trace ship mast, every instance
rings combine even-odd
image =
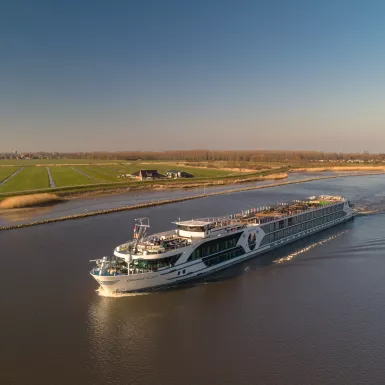
[[[146,234],[147,230],[150,226],[148,217],[143,217],[145,218],[141,218],[135,219],[134,232],[134,240],[135,238],[133,250],[134,248],[134,253],[137,253],[137,246],[139,241],[144,238],[145,234]]]

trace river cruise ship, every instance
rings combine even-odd
[[[354,216],[353,204],[344,197],[338,196],[321,195],[286,203],[280,203],[273,207],[265,207],[247,210],[240,213],[218,217],[175,222],[176,228],[169,231],[148,235],[149,223],[148,217],[137,219],[134,228],[132,240],[115,248],[113,257],[105,257],[93,261],[97,265],[89,272],[107,294],[144,291],[177,284],[185,281],[199,278],[243,261],[341,223],[350,219]]]

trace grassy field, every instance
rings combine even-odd
[[[20,168],[18,167],[0,167],[0,184],[3,181],[12,174]]]
[[[59,166],[57,167],[50,167],[51,174],[56,186],[56,187],[73,186],[80,185],[95,184],[96,181],[85,176],[81,174],[69,167],[65,166]],[[41,168],[40,166],[35,168]]]
[[[31,190],[49,188],[49,181],[47,171],[45,167],[26,167],[13,177],[8,180],[5,184],[0,187],[0,193],[4,193],[16,191],[24,191]]]
[[[187,172],[193,174],[195,178],[214,177],[219,177],[231,175],[237,173],[233,171],[224,170],[213,168],[205,168],[191,167],[181,166],[173,164],[160,164],[162,163],[152,166],[155,168],[161,173],[164,174],[170,169],[174,169]],[[145,165],[148,167],[149,165]]]
[[[76,171],[70,166],[50,165],[49,167],[53,181],[57,189],[75,186],[82,190],[83,186],[100,184],[108,184],[111,188],[114,184],[119,187],[123,184],[128,186],[137,185],[146,185],[151,181],[143,182],[128,178],[117,178],[123,174],[130,174],[141,169],[156,169],[161,173],[165,174],[168,169],[176,169],[188,172],[196,177],[189,180],[185,180],[188,184],[203,178],[208,179],[215,179],[223,177],[230,177],[234,172],[210,168],[179,167],[174,164],[160,163],[138,163],[140,162],[110,164],[76,165],[77,160],[66,160],[68,164],[74,164],[74,168],[88,175],[89,177]],[[50,188],[48,176],[45,166],[23,166],[25,167],[21,172],[10,179],[0,188],[0,194],[4,194],[21,192],[29,190],[48,189]],[[19,168],[18,166],[5,166],[0,168],[0,181],[5,179]],[[180,183],[182,180],[162,180],[155,183]]]
[[[226,162],[222,161],[210,162],[175,162],[153,161],[134,161],[130,162],[114,161],[94,161],[71,159],[52,160],[48,160],[10,161],[0,160],[0,183],[22,166],[26,167],[0,187],[0,199],[10,195],[30,194],[30,190],[41,190],[38,192],[55,192],[62,196],[80,193],[90,193],[116,191],[121,191],[125,189],[164,188],[172,187],[183,188],[195,185],[219,184],[224,183],[229,184],[247,181],[256,180],[272,173],[283,173],[291,170],[306,171],[319,171],[323,170],[340,171],[354,170],[361,171],[384,171],[384,164],[382,168],[371,165],[361,166],[346,163],[343,167],[330,164],[317,168],[309,162],[306,167],[298,168],[293,165],[283,167],[279,163],[237,162]],[[131,174],[141,169],[152,169],[166,175],[167,170],[174,169],[188,172],[194,175],[194,178],[187,179],[144,181],[128,178],[117,178],[123,174]],[[46,169],[48,164],[56,187],[50,189],[48,175]],[[72,169],[71,164],[76,169],[88,175],[88,177]],[[4,164],[14,164],[8,167]]]
[[[130,174],[137,171],[141,169],[155,169],[162,174],[166,174],[166,171],[174,169],[187,172],[193,174],[197,178],[208,178],[226,176],[237,173],[233,171],[224,170],[213,168],[204,168],[192,167],[180,166],[175,164],[161,163],[138,163],[134,162],[129,164],[124,164],[110,165],[98,166],[104,171],[113,174],[117,176],[123,174]]]
[[[114,174],[105,169],[101,166],[75,166],[76,169],[81,171],[103,183],[114,182],[119,182],[121,181],[118,177],[117,178],[118,174]]]

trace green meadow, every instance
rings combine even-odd
[[[24,166],[24,169],[7,180],[0,188],[0,194],[10,194],[17,195],[17,192],[26,192],[37,190],[52,191],[57,192],[78,189],[83,191],[95,188],[109,189],[123,185],[140,187],[150,184],[150,181],[142,182],[129,178],[118,178],[124,174],[131,174],[142,169],[155,169],[162,174],[171,169],[175,169],[188,172],[194,175],[194,179],[184,179],[183,183],[194,183],[200,180],[227,178],[238,175],[231,171],[214,168],[204,168],[181,166],[174,163],[152,162],[131,162],[107,161],[103,162],[72,159],[49,160],[0,160],[0,183],[20,168]],[[56,187],[51,190],[46,166],[48,167]],[[182,180],[164,180],[155,182],[159,184],[178,183]]]
[[[2,182],[16,171],[21,167],[15,167],[11,166],[13,167],[0,167],[0,183]]]
[[[115,182],[119,182],[118,175],[116,175],[112,173],[107,170],[104,170],[102,166],[98,166],[94,165],[96,166],[74,166],[76,169],[81,171],[93,178],[94,178],[100,182],[105,183]]]
[[[10,178],[7,182],[0,186],[0,193],[5,193],[19,191],[24,191],[49,188],[49,180],[47,171],[45,167],[36,167],[26,167],[14,176]]]
[[[66,166],[56,166],[50,167],[51,177],[55,183],[56,187],[61,187],[72,186],[92,184],[98,183],[98,182],[76,171],[70,167]]]

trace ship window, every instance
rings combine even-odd
[[[174,266],[174,265],[178,260],[182,254],[182,253],[164,258],[156,259],[152,260],[138,259],[131,263],[130,266],[134,268],[137,267],[141,269],[147,269],[150,271],[155,271],[159,269]]]
[[[274,229],[277,230],[279,229],[279,223],[278,222],[274,222]]]
[[[203,226],[192,226],[178,225],[178,229],[183,231],[196,232],[205,232],[205,227]]]
[[[192,253],[188,259],[188,262],[191,261],[209,256],[209,255],[217,253],[221,251],[235,247],[238,242],[240,237],[242,233],[241,232],[235,234],[208,241],[201,245],[196,248]]]
[[[243,248],[239,246],[236,250],[224,252],[217,255],[211,257],[207,257],[203,258],[203,263],[204,261],[205,265],[209,267],[232,259],[242,255],[245,253]]]

